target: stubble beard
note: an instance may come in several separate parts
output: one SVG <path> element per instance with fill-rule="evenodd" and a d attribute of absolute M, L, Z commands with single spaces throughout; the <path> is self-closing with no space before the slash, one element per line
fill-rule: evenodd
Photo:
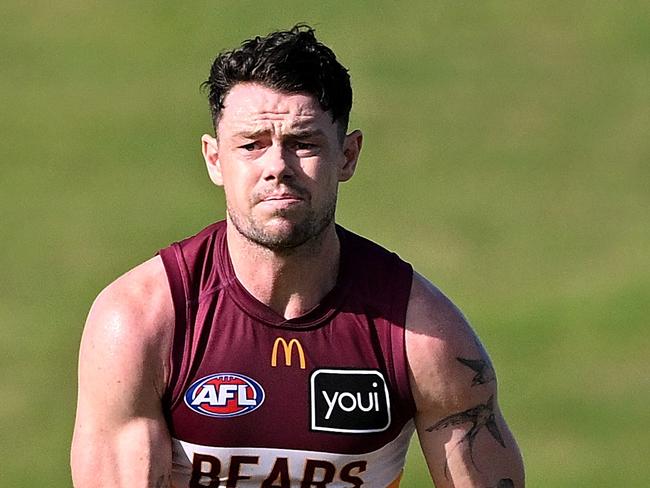
<path fill-rule="evenodd" d="M 268 228 L 254 217 L 246 218 L 240 215 L 227 203 L 227 209 L 229 218 L 237 232 L 250 242 L 256 245 L 269 250 L 277 254 L 286 255 L 293 254 L 311 244 L 316 245 L 327 228 L 334 222 L 336 206 L 336 193 L 327 204 L 320 216 L 311 208 L 300 221 L 292 221 L 291 216 L 292 210 L 277 210 L 270 220 L 277 218 L 285 218 L 289 223 L 288 228 L 275 230 Z"/>

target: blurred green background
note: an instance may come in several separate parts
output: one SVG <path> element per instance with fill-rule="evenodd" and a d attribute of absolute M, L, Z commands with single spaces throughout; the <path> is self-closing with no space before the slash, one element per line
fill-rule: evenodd
<path fill-rule="evenodd" d="M 285 2 L 232 1 L 158 2 L 6 1 L 0 7 L 0 391 L 0 487 L 70 486 L 68 455 L 75 407 L 77 350 L 85 315 L 96 294 L 110 281 L 170 242 L 192 234 L 223 215 L 223 198 L 206 177 L 199 149 L 199 136 L 211 129 L 207 106 L 199 88 L 217 51 L 236 46 L 242 39 L 306 20 L 351 71 L 355 92 L 352 125 L 365 130 L 365 144 L 357 176 L 342 187 L 338 218 L 346 226 L 395 250 L 449 294 L 468 316 L 490 352 L 499 375 L 501 405 L 524 453 L 530 487 L 649 487 L 646 464 L 650 448 L 649 300 L 650 292 L 650 4 L 646 2 L 421 1 Z M 403 487 L 432 487 L 414 443 Z"/>

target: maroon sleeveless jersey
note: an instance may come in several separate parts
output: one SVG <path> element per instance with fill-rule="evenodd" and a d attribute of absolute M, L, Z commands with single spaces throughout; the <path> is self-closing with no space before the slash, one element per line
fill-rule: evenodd
<path fill-rule="evenodd" d="M 405 350 L 405 319 L 412 278 L 411 266 L 379 246 L 338 226 L 337 231 L 341 244 L 341 259 L 337 284 L 318 306 L 300 317 L 287 320 L 249 294 L 236 277 L 228 251 L 225 222 L 215 223 L 195 236 L 160 251 L 171 288 L 176 319 L 172 351 L 170 381 L 163 405 L 173 443 L 173 482 L 175 487 L 251 487 L 270 488 L 397 487 L 413 427 L 414 404 L 409 384 Z"/>

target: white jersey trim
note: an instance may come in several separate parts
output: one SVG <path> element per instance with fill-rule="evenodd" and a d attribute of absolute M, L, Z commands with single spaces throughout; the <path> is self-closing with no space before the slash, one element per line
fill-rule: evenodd
<path fill-rule="evenodd" d="M 247 447 L 229 448 L 198 445 L 172 438 L 173 459 L 172 468 L 173 488 L 184 488 L 189 486 L 195 455 L 203 456 L 200 470 L 203 474 L 198 481 L 198 486 L 224 486 L 230 476 L 237 478 L 236 483 L 237 488 L 259 488 L 274 470 L 274 466 L 279 458 L 286 459 L 291 488 L 299 488 L 306 474 L 307 462 L 312 461 L 330 463 L 334 466 L 335 473 L 331 482 L 327 483 L 327 488 L 349 488 L 353 486 L 380 487 L 387 487 L 396 481 L 402 473 L 408 448 L 414 429 L 414 424 L 411 419 L 403 428 L 398 436 L 380 449 L 365 454 L 344 454 L 305 450 Z M 255 458 L 257 462 L 239 462 L 231 467 L 232 456 L 248 456 Z M 363 480 L 361 485 L 342 480 L 340 475 L 345 472 L 356 479 Z M 323 480 L 324 473 L 315 473 L 320 477 L 313 481 Z M 218 485 L 209 483 L 216 483 L 217 476 L 220 481 Z M 209 460 L 215 458 L 219 461 L 214 463 Z M 350 463 L 355 467 L 349 468 Z"/>

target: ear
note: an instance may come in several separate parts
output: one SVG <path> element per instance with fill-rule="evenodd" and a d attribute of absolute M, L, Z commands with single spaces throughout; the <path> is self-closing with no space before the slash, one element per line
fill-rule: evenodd
<path fill-rule="evenodd" d="M 355 130 L 346 136 L 343 145 L 344 162 L 339 171 L 339 176 L 338 180 L 341 182 L 348 181 L 354 174 L 361 149 L 363 140 L 363 133 L 359 130 Z"/>
<path fill-rule="evenodd" d="M 205 133 L 201 138 L 202 146 L 202 153 L 205 161 L 209 176 L 213 183 L 218 186 L 223 186 L 223 180 L 219 158 L 217 139 Z"/>

